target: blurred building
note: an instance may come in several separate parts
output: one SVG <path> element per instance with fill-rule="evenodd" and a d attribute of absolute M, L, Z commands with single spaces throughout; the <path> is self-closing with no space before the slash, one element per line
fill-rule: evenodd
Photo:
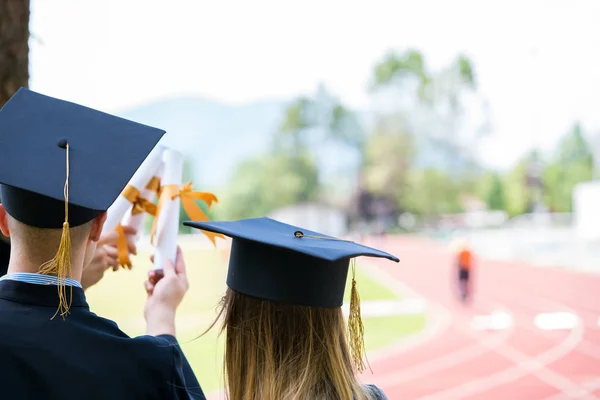
<path fill-rule="evenodd" d="M 572 195 L 573 200 L 572 204 L 573 210 L 573 227 L 578 238 L 588 242 L 600 240 L 600 181 L 589 181 L 580 183 L 574 187 Z"/>

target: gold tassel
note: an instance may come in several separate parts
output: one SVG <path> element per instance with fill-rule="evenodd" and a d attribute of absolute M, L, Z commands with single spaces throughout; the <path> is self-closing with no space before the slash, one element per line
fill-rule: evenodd
<path fill-rule="evenodd" d="M 67 142 L 66 147 L 66 179 L 64 188 L 65 206 L 65 220 L 63 227 L 60 243 L 55 257 L 41 266 L 39 272 L 40 274 L 55 275 L 58 279 L 58 292 L 59 304 L 58 309 L 51 319 L 54 319 L 59 314 L 64 320 L 69 311 L 72 301 L 72 286 L 69 284 L 69 296 L 67 296 L 66 279 L 71 277 L 71 252 L 70 227 L 68 220 L 69 176 L 70 169 L 69 162 L 69 146 Z"/>
<path fill-rule="evenodd" d="M 359 372 L 363 372 L 365 368 L 366 352 L 364 342 L 364 328 L 361 316 L 360 305 L 360 298 L 356 287 L 355 272 L 355 263 L 352 259 L 352 283 L 350 305 L 350 311 L 348 321 L 348 326 L 349 342 L 351 354 L 353 360 L 356 368 Z M 370 367 L 367 359 L 367 365 Z"/>

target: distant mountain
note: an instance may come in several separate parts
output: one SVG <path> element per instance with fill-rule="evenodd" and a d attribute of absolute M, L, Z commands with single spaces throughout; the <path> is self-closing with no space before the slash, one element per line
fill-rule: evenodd
<path fill-rule="evenodd" d="M 165 129 L 167 133 L 161 142 L 180 151 L 193 162 L 195 187 L 212 189 L 223 186 L 228 181 L 235 166 L 244 159 L 262 154 L 270 148 L 272 138 L 282 119 L 289 100 L 277 100 L 259 101 L 241 105 L 230 105 L 207 99 L 196 97 L 183 97 L 159 101 L 117 113 L 121 116 L 135 121 Z M 314 151 L 318 159 L 319 166 L 329 180 L 348 189 L 354 182 L 353 175 L 347 172 L 356 167 L 356 155 L 350 150 L 334 142 L 316 144 Z M 448 154 L 431 140 L 422 135 L 418 135 L 417 140 L 419 148 L 417 165 L 424 166 L 448 165 Z M 373 123 L 374 115 L 368 112 L 359 111 L 358 115 L 361 122 L 368 132 Z M 459 159 L 450 164 L 460 164 Z"/>
<path fill-rule="evenodd" d="M 239 106 L 223 104 L 215 101 L 193 97 L 191 98 L 177 98 L 160 101 L 118 113 L 121 116 L 142 123 L 165 129 L 167 133 L 161 142 L 182 152 L 192 160 L 195 172 L 194 177 L 200 186 L 220 186 L 228 180 L 234 166 L 243 159 L 266 151 L 270 145 L 272 135 L 276 130 L 288 103 L 284 100 L 262 101 Z"/>

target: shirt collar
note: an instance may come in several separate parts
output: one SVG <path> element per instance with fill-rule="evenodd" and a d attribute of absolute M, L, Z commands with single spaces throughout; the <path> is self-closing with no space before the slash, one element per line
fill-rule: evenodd
<path fill-rule="evenodd" d="M 8 301 L 39 306 L 58 307 L 59 301 L 59 294 L 56 285 L 35 284 L 9 279 L 0 279 L 0 298 Z M 71 303 L 71 308 L 82 307 L 89 309 L 83 289 L 71 285 L 72 290 L 68 290 L 67 295 Z M 53 314 L 56 310 L 51 311 Z"/>
<path fill-rule="evenodd" d="M 9 280 L 28 283 L 32 284 L 43 285 L 58 285 L 61 280 L 57 276 L 46 275 L 35 273 L 30 273 L 20 272 L 18 273 L 10 273 L 0 277 L 0 281 L 5 280 Z M 81 284 L 77 281 L 73 279 L 69 278 L 62 278 L 66 286 L 72 286 L 82 288 Z"/>

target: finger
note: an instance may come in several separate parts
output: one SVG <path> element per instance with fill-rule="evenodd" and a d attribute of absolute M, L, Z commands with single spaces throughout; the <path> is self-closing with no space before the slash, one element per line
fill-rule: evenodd
<path fill-rule="evenodd" d="M 94 257 L 96 259 L 103 259 L 106 255 L 106 251 L 104 247 L 105 246 L 97 246 L 95 250 Z"/>
<path fill-rule="evenodd" d="M 115 247 L 107 245 L 106 246 L 105 244 L 104 249 L 109 257 L 116 258 L 118 255 L 118 251 Z"/>
<path fill-rule="evenodd" d="M 123 230 L 123 232 L 127 235 L 135 235 L 137 234 L 137 230 L 131 226 L 125 225 L 126 226 L 122 226 Z"/>
<path fill-rule="evenodd" d="M 117 266 L 119 265 L 118 260 L 116 257 L 107 256 L 106 259 L 107 266 Z"/>
<path fill-rule="evenodd" d="M 137 248 L 134 242 L 130 240 L 127 241 L 128 246 L 128 250 L 130 254 L 137 255 Z"/>
<path fill-rule="evenodd" d="M 177 249 L 176 258 L 175 270 L 178 275 L 186 275 L 186 266 L 184 261 L 182 252 L 180 247 L 178 245 Z"/>
<path fill-rule="evenodd" d="M 156 281 L 157 282 L 161 280 L 164 276 L 164 271 L 161 269 L 156 269 L 158 270 L 154 270 L 154 278 Z"/>
<path fill-rule="evenodd" d="M 175 267 L 177 275 L 184 285 L 186 289 L 186 291 L 189 286 L 186 271 L 186 267 L 181 249 L 178 245 L 177 250 L 177 254 L 176 263 Z"/>
<path fill-rule="evenodd" d="M 147 293 L 149 296 L 152 295 L 154 287 L 154 285 L 148 281 L 145 281 L 144 284 L 145 289 Z"/>
<path fill-rule="evenodd" d="M 163 275 L 162 270 L 152 269 L 148 271 L 148 279 L 160 279 Z"/>
<path fill-rule="evenodd" d="M 155 256 L 153 255 L 151 255 L 150 258 L 151 262 L 154 263 Z"/>
<path fill-rule="evenodd" d="M 113 270 L 117 270 L 119 266 L 119 264 L 116 257 L 112 257 L 108 255 L 106 255 L 103 262 L 105 267 L 104 269 L 107 269 L 112 266 Z"/>
<path fill-rule="evenodd" d="M 103 232 L 98 242 L 98 247 L 100 247 L 107 244 L 111 244 L 115 245 L 117 241 L 119 236 L 117 232 L 113 231 L 109 232 Z"/>
<path fill-rule="evenodd" d="M 154 271 L 153 270 L 151 274 L 149 274 L 148 280 L 154 284 L 158 283 L 163 277 L 164 276 L 162 272 L 158 273 Z"/>
<path fill-rule="evenodd" d="M 175 268 L 175 266 L 171 260 L 167 259 L 166 259 L 163 264 L 162 268 L 164 276 L 176 276 L 177 274 Z"/>

